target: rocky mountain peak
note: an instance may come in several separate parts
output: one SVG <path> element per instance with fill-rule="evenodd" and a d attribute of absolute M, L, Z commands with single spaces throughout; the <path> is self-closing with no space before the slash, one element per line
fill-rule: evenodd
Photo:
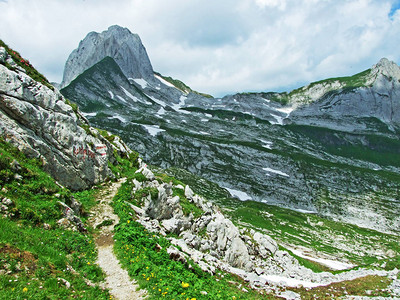
<path fill-rule="evenodd" d="M 379 62 L 372 67 L 371 72 L 372 77 L 376 78 L 379 74 L 386 76 L 386 77 L 395 79 L 400 80 L 400 68 L 395 62 L 391 61 L 386 58 L 382 58 Z"/>
<path fill-rule="evenodd" d="M 114 59 L 124 74 L 128 78 L 145 78 L 143 79 L 153 78 L 153 69 L 147 54 L 146 50 L 141 41 L 140 37 L 136 34 L 131 33 L 129 29 L 121 27 L 117 25 L 113 25 L 106 30 L 100 33 L 94 32 L 90 32 L 79 44 L 78 48 L 71 53 L 65 65 L 63 80 L 60 87 L 65 87 L 80 74 L 103 59 L 108 56 Z"/>

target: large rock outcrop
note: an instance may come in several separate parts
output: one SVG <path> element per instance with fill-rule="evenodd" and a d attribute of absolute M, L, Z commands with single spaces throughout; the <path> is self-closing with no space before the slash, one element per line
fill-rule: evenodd
<path fill-rule="evenodd" d="M 153 69 L 144 46 L 137 34 L 133 34 L 126 28 L 115 25 L 100 33 L 94 32 L 90 32 L 80 43 L 78 47 L 70 55 L 65 66 L 63 80 L 61 84 L 61 88 L 66 86 L 79 75 L 103 59 L 108 56 L 114 59 L 124 74 L 128 78 L 153 78 Z"/>
<path fill-rule="evenodd" d="M 63 185 L 75 190 L 87 188 L 113 175 L 108 167 L 109 159 L 113 159 L 113 150 L 111 145 L 94 129 L 90 127 L 87 121 L 78 110 L 74 110 L 57 90 L 52 90 L 28 76 L 22 68 L 18 67 L 4 48 L 0 48 L 0 136 L 12 143 L 31 157 L 39 158 L 43 163 L 44 169 Z M 10 70 L 7 66 L 12 66 Z"/>
<path fill-rule="evenodd" d="M 362 75 L 356 75 L 345 80 L 341 79 L 325 81 L 302 89 L 305 91 L 293 96 L 290 100 L 293 105 L 299 105 L 298 109 L 292 112 L 289 117 L 290 121 L 296 124 L 311 125 L 323 127 L 350 132 L 357 131 L 376 131 L 376 128 L 371 128 L 369 120 L 373 118 L 378 120 L 387 126 L 392 130 L 400 127 L 400 69 L 397 64 L 384 58 Z M 304 104 L 305 99 L 309 99 L 309 103 Z"/>

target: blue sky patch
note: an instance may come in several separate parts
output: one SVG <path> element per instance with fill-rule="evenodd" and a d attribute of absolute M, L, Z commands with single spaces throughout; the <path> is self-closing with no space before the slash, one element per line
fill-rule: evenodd
<path fill-rule="evenodd" d="M 389 17 L 392 17 L 399 8 L 400 10 L 400 0 L 396 0 L 392 5 L 391 12 L 390 10 Z"/>

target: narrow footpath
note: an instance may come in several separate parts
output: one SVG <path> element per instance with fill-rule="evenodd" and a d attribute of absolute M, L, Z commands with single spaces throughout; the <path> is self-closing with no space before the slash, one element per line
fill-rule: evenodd
<path fill-rule="evenodd" d="M 106 220 L 108 225 L 112 221 L 111 225 L 102 226 L 96 238 L 96 247 L 98 251 L 98 258 L 96 262 L 103 270 L 106 275 L 106 281 L 103 285 L 104 288 L 108 288 L 114 299 L 127 300 L 145 299 L 146 295 L 146 290 L 139 290 L 139 287 L 135 280 L 130 279 L 127 271 L 122 268 L 113 250 L 114 245 L 113 234 L 114 227 L 119 221 L 119 217 L 115 214 L 110 204 L 121 185 L 126 179 L 124 178 L 117 182 L 113 183 L 107 188 L 101 191 L 98 196 L 99 203 L 91 210 L 91 216 L 89 219 L 90 224 L 95 228 L 100 224 Z"/>

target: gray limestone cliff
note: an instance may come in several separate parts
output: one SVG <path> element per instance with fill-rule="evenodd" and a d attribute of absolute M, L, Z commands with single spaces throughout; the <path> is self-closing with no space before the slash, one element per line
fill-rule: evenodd
<path fill-rule="evenodd" d="M 0 46 L 0 136 L 5 140 L 13 144 L 29 156 L 40 159 L 43 163 L 44 169 L 54 177 L 60 183 L 74 190 L 80 190 L 103 181 L 107 178 L 113 176 L 108 166 L 108 162 L 113 160 L 113 148 L 96 130 L 90 127 L 88 122 L 77 109 L 73 109 L 66 101 L 59 91 L 48 87 L 36 81 L 26 74 L 25 70 L 17 66 L 5 49 Z"/>
<path fill-rule="evenodd" d="M 298 124 L 319 126 L 344 131 L 364 131 L 369 129 L 368 123 L 363 120 L 367 119 L 374 118 L 387 125 L 390 130 L 400 127 L 400 69 L 397 64 L 384 58 L 371 68 L 371 69 L 352 77 L 328 80 L 309 86 L 304 87 L 301 91 L 290 98 L 290 103 L 298 108 L 291 113 L 289 118 L 291 122 Z M 310 100 L 305 103 L 306 98 Z"/>
<path fill-rule="evenodd" d="M 124 74 L 128 78 L 153 78 L 153 70 L 145 48 L 137 34 L 133 34 L 126 28 L 115 25 L 100 33 L 94 32 L 90 32 L 79 44 L 78 48 L 73 51 L 66 62 L 61 88 L 66 86 L 79 75 L 103 59 L 108 56 L 114 59 Z"/>

